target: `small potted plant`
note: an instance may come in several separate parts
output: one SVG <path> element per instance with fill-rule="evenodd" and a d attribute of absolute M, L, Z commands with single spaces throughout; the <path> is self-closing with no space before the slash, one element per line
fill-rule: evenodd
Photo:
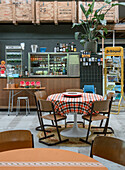
<path fill-rule="evenodd" d="M 40 88 L 41 84 L 38 80 L 36 83 L 36 88 Z"/>
<path fill-rule="evenodd" d="M 112 3 L 112 0 L 105 0 L 103 1 L 107 4 L 103 6 L 102 6 L 98 9 L 94 11 L 95 0 L 93 0 L 91 4 L 88 4 L 88 6 L 87 11 L 81 3 L 80 6 L 80 7 L 83 13 L 84 16 L 85 14 L 85 22 L 84 20 L 80 20 L 80 23 L 74 23 L 72 27 L 72 28 L 77 27 L 78 27 L 79 30 L 80 28 L 80 32 L 75 32 L 75 38 L 77 41 L 79 37 L 80 39 L 80 44 L 84 46 L 84 50 L 87 51 L 91 51 L 92 53 L 96 53 L 97 51 L 97 41 L 101 38 L 105 38 L 104 33 L 107 34 L 108 31 L 106 27 L 107 21 L 105 20 L 105 16 L 109 10 L 113 7 L 117 5 L 121 5 L 125 6 L 125 3 Z M 100 30 L 99 28 L 100 25 Z M 104 9 L 106 10 L 103 10 Z"/>
<path fill-rule="evenodd" d="M 25 84 L 27 85 L 24 87 L 29 88 L 30 86 L 30 82 L 28 80 Z"/>
<path fill-rule="evenodd" d="M 30 84 L 31 89 L 32 88 L 35 88 L 35 82 L 33 80 Z"/>

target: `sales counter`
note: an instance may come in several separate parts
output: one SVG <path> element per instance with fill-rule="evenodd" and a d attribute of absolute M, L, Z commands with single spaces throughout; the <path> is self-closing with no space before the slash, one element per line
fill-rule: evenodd
<path fill-rule="evenodd" d="M 59 74 L 58 77 L 28 77 L 14 78 L 14 83 L 16 83 L 20 84 L 20 81 L 30 81 L 28 82 L 35 81 L 33 82 L 39 81 L 41 82 L 41 86 L 46 88 L 47 95 L 48 95 L 56 93 L 64 92 L 67 90 L 65 89 L 76 88 L 80 88 L 80 77 L 59 77 Z M 6 109 L 8 108 L 9 92 L 2 89 L 6 87 L 7 87 L 7 78 L 1 77 L 0 78 L 0 109 Z M 19 94 L 14 97 L 14 108 L 16 108 L 17 97 L 20 96 L 28 96 L 30 101 L 30 106 L 31 108 L 35 108 L 35 101 L 34 97 L 30 95 L 30 94 L 25 91 L 23 91 L 23 92 Z M 21 106 L 25 106 L 25 102 L 23 101 L 21 101 Z"/>

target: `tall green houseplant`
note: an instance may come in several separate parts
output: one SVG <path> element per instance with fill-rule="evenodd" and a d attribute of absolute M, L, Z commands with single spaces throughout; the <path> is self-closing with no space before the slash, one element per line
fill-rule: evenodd
<path fill-rule="evenodd" d="M 89 9 L 88 7 L 87 11 L 81 3 L 80 6 L 80 7 L 82 11 L 85 16 L 86 20 L 79 20 L 82 22 L 78 23 L 74 23 L 72 27 L 72 28 L 76 27 L 82 28 L 82 32 L 75 32 L 75 38 L 77 41 L 80 37 L 80 43 L 84 46 L 84 50 L 86 51 L 90 51 L 94 53 L 98 52 L 97 51 L 97 41 L 101 38 L 105 38 L 104 33 L 107 34 L 108 31 L 106 27 L 107 23 L 107 22 L 104 18 L 108 11 L 113 7 L 117 5 L 121 5 L 125 6 L 125 3 L 112 3 L 112 0 L 105 0 L 103 1 L 107 4 L 94 11 L 95 0 L 93 0 L 91 4 L 88 4 Z M 103 8 L 106 8 L 105 12 L 103 12 Z M 98 27 L 100 26 L 101 26 L 99 30 Z"/>

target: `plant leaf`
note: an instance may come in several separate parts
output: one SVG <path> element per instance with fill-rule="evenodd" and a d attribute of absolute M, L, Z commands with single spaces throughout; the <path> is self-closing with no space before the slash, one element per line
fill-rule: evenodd
<path fill-rule="evenodd" d="M 73 23 L 72 28 L 74 28 L 76 26 L 81 26 L 81 23 Z"/>
<path fill-rule="evenodd" d="M 78 36 L 82 33 L 80 32 L 75 32 L 75 39 L 78 40 Z"/>
<path fill-rule="evenodd" d="M 108 33 L 108 29 L 107 28 L 103 28 L 104 32 L 107 34 Z"/>
<path fill-rule="evenodd" d="M 102 25 L 106 25 L 107 24 L 107 20 L 100 20 L 100 22 Z"/>
<path fill-rule="evenodd" d="M 104 0 L 105 3 L 110 4 L 112 1 L 113 0 Z"/>
<path fill-rule="evenodd" d="M 81 41 L 80 39 L 80 44 L 84 45 L 86 41 L 87 40 L 82 39 Z"/>
<path fill-rule="evenodd" d="M 103 30 L 99 30 L 98 32 L 103 36 Z"/>
<path fill-rule="evenodd" d="M 80 7 L 85 16 L 86 16 L 86 11 L 83 5 L 84 4 L 80 4 Z"/>
<path fill-rule="evenodd" d="M 113 3 L 112 6 L 113 7 L 117 5 L 120 5 L 125 6 L 125 3 L 123 2 L 119 3 Z"/>

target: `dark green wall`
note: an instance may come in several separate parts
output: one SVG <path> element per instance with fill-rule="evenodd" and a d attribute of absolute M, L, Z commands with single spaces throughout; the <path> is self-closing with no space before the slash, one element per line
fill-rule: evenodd
<path fill-rule="evenodd" d="M 74 32 L 77 30 L 70 28 L 73 26 L 69 24 L 64 24 L 56 25 L 52 24 L 44 25 L 16 25 L 18 26 L 12 25 L 7 24 L 5 25 L 0 25 L 0 60 L 5 58 L 5 45 L 18 45 L 22 42 L 26 43 L 25 44 L 25 47 L 23 65 L 25 65 L 27 64 L 28 52 L 31 52 L 31 45 L 34 44 L 38 44 L 39 47 L 47 47 L 47 52 L 52 52 L 57 42 L 67 43 L 71 42 L 75 42 L 77 46 L 77 50 L 79 51 L 84 48 L 80 45 L 79 41 L 76 41 L 74 38 Z"/>

